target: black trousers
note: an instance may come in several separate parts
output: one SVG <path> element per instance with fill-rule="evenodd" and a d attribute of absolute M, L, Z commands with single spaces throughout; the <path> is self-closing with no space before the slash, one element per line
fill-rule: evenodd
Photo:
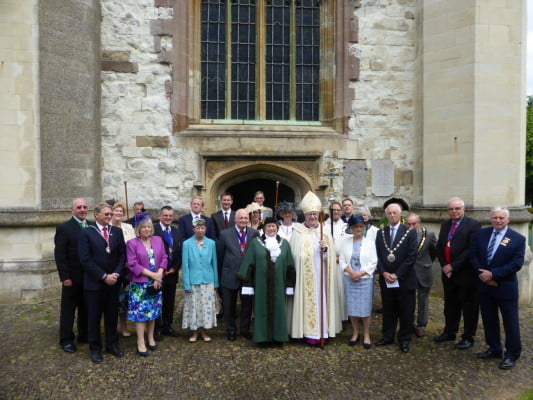
<path fill-rule="evenodd" d="M 462 314 L 464 322 L 464 329 L 462 339 L 473 340 L 477 330 L 479 315 L 479 301 L 474 281 L 459 285 L 452 280 L 443 275 L 442 278 L 444 293 L 444 310 L 445 322 L 444 333 L 454 335 L 459 331 L 459 326 Z"/>
<path fill-rule="evenodd" d="M 380 276 L 380 284 L 383 312 L 383 322 L 382 329 L 383 339 L 390 341 L 394 341 L 397 325 L 399 320 L 399 328 L 397 336 L 399 344 L 409 344 L 411 339 L 414 323 L 414 316 L 416 300 L 416 289 L 406 290 L 399 288 L 387 288 L 384 279 Z"/>
<path fill-rule="evenodd" d="M 250 295 L 240 295 L 241 290 L 241 288 L 237 289 L 231 289 L 224 287 L 222 287 L 224 319 L 227 331 L 236 331 L 236 309 L 237 297 L 239 294 L 241 303 L 240 324 L 240 332 L 243 333 L 249 332 L 251 320 L 253 301 L 254 296 Z"/>
<path fill-rule="evenodd" d="M 73 330 L 73 327 L 77 309 L 77 333 L 78 341 L 87 341 L 87 322 L 88 324 L 84 295 L 83 284 L 79 284 L 68 287 L 63 284 L 61 294 L 59 330 L 60 340 L 60 345 L 73 344 L 75 337 Z"/>
<path fill-rule="evenodd" d="M 119 303 L 118 299 L 120 288 L 118 283 L 112 286 L 106 286 L 102 289 L 97 291 L 85 291 L 85 296 L 88 319 L 88 335 L 89 349 L 91 353 L 98 353 L 102 351 L 102 345 L 100 329 L 100 322 L 103 314 L 104 320 L 105 338 L 106 348 L 109 349 L 118 345 L 117 322 L 118 324 L 118 307 Z"/>

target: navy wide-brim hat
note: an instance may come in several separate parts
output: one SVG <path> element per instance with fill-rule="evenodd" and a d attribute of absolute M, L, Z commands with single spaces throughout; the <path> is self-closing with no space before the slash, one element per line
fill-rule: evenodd
<path fill-rule="evenodd" d="M 285 201 L 284 201 L 280 203 L 279 202 L 276 208 L 277 212 L 280 213 L 286 211 L 295 212 L 296 210 L 295 204 L 291 202 Z"/>
<path fill-rule="evenodd" d="M 352 234 L 352 228 L 354 225 L 361 224 L 365 225 L 364 219 L 362 215 L 360 214 L 355 214 L 351 216 L 350 217 L 347 222 L 347 227 L 345 232 L 348 234 Z"/>

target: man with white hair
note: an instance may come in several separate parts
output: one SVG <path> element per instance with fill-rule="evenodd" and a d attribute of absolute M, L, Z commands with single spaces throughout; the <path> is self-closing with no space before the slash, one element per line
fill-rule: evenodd
<path fill-rule="evenodd" d="M 403 225 L 400 220 L 402 209 L 398 203 L 391 203 L 386 207 L 385 212 L 388 221 L 388 225 L 380 229 L 376 237 L 376 248 L 378 259 L 377 269 L 380 275 L 379 279 L 383 310 L 382 339 L 376 343 L 376 346 L 386 346 L 394 343 L 397 323 L 399 321 L 399 330 L 397 336 L 400 350 L 404 353 L 408 352 L 413 329 L 415 304 L 415 293 L 417 286 L 417 281 L 414 266 L 416 260 L 417 238 L 416 231 Z"/>
<path fill-rule="evenodd" d="M 464 201 L 457 197 L 453 197 L 448 202 L 447 208 L 450 218 L 441 224 L 437 245 L 437 254 L 442 271 L 442 280 L 444 292 L 444 307 L 445 325 L 442 334 L 434 338 L 434 342 L 455 341 L 462 315 L 464 323 L 464 329 L 461 341 L 455 344 L 456 349 L 464 350 L 473 347 L 479 316 L 479 305 L 476 287 L 476 276 L 470 260 L 470 248 L 476 234 L 481 228 L 481 223 L 465 215 Z"/>
<path fill-rule="evenodd" d="M 521 344 L 518 313 L 518 286 L 517 273 L 523 266 L 526 241 L 524 236 L 508 227 L 509 219 L 509 210 L 504 208 L 494 208 L 491 213 L 491 227 L 483 229 L 477 234 L 472 246 L 471 255 L 472 264 L 477 274 L 476 280 L 480 301 L 480 306 L 486 342 L 489 347 L 483 352 L 476 354 L 479 359 L 497 358 L 501 359 L 502 355 L 498 310 L 501 312 L 505 334 L 505 346 L 506 350 L 503 361 L 499 362 L 499 368 L 505 370 L 512 369 L 521 353 Z"/>

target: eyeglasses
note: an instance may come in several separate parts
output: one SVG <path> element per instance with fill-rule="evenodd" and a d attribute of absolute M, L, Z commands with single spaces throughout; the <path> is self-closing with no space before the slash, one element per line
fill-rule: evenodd
<path fill-rule="evenodd" d="M 113 213 L 111 212 L 107 213 L 100 213 L 100 215 L 107 216 L 113 216 Z"/>
<path fill-rule="evenodd" d="M 76 206 L 76 209 L 88 209 L 88 207 L 87 206 L 79 205 L 81 206 Z"/>
<path fill-rule="evenodd" d="M 452 207 L 448 208 L 448 211 L 459 211 L 463 209 L 463 207 Z"/>

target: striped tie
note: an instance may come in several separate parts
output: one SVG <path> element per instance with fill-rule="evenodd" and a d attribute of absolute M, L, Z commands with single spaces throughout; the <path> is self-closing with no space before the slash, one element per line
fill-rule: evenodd
<path fill-rule="evenodd" d="M 489 244 L 487 251 L 487 262 L 489 265 L 493 257 L 493 253 L 495 252 L 495 247 L 496 247 L 498 243 L 498 239 L 499 233 L 500 232 L 494 231 L 493 236 Z"/>

